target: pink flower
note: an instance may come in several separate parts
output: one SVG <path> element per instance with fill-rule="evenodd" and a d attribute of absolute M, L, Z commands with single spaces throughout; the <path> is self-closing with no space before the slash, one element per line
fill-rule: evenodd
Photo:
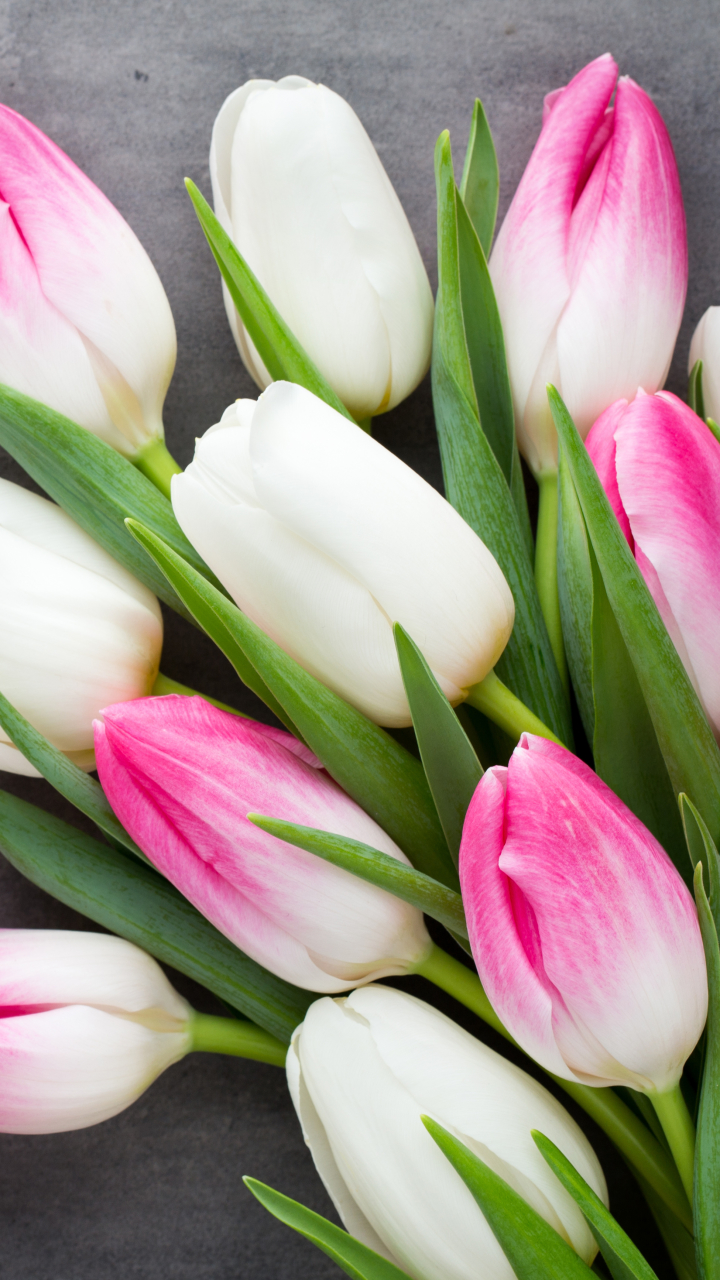
<path fill-rule="evenodd" d="M 191 1049 L 191 1009 L 172 987 L 156 962 L 134 945 L 117 937 L 80 932 L 4 929 L 0 931 L 0 1131 L 14 1133 L 53 1133 L 85 1127 L 101 1122 L 129 1106 L 161 1072 Z"/>
<path fill-rule="evenodd" d="M 80 169 L 34 125 L 4 105 L 0 107 L 0 381 L 45 403 L 94 432 L 123 453 L 134 457 L 150 439 L 163 438 L 162 405 L 175 363 L 176 341 L 172 315 L 163 287 L 145 251 L 119 212 Z"/>
<path fill-rule="evenodd" d="M 600 416 L 587 438 L 587 448 L 616 515 L 665 624 L 715 730 L 720 735 L 720 469 L 720 445 L 701 419 L 675 396 L 665 391 L 652 396 L 641 393 L 629 404 L 625 399 L 615 403 Z"/>
<path fill-rule="evenodd" d="M 494 766 L 482 777 L 467 812 L 460 854 L 460 875 L 472 949 L 480 977 L 497 1014 L 525 1050 L 551 1073 L 594 1086 L 625 1085 L 642 1091 L 664 1093 L 675 1085 L 704 1025 L 707 1009 L 707 981 L 703 949 L 694 903 L 679 874 L 655 838 L 589 767 L 558 745 L 524 733 L 506 768 Z"/>
<path fill-rule="evenodd" d="M 587 65 L 567 86 L 547 96 L 542 131 L 499 234 L 489 262 L 503 324 L 521 448 L 536 475 L 557 469 L 557 444 L 545 394 L 548 381 L 557 385 L 583 436 L 599 413 L 620 396 L 633 396 L 640 385 L 653 392 L 665 382 L 682 314 L 687 284 L 686 225 L 673 147 L 662 119 L 647 94 L 627 76 L 617 80 L 617 66 L 608 53 Z"/>
<path fill-rule="evenodd" d="M 245 816 L 254 812 L 355 838 L 407 863 L 407 859 L 381 828 L 339 788 L 308 749 L 285 732 L 216 709 L 201 699 L 173 695 L 111 706 L 95 724 L 95 746 L 100 780 L 118 817 L 155 866 L 227 937 L 270 971 L 302 987 L 323 992 L 338 992 L 385 975 L 408 972 L 423 960 L 431 946 L 420 912 L 384 891 L 257 828 Z"/>

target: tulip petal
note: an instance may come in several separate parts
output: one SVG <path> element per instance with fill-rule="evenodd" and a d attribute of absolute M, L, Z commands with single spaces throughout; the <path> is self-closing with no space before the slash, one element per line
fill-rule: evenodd
<path fill-rule="evenodd" d="M 586 446 L 614 513 L 631 548 L 634 552 L 634 542 L 628 518 L 619 493 L 616 469 L 616 452 L 615 433 L 629 401 L 620 398 L 600 415 L 593 425 L 586 439 Z"/>
<path fill-rule="evenodd" d="M 720 307 L 714 306 L 707 309 L 696 327 L 691 343 L 688 364 L 689 374 L 698 359 L 703 361 L 702 380 L 705 414 L 716 421 L 720 418 Z"/>

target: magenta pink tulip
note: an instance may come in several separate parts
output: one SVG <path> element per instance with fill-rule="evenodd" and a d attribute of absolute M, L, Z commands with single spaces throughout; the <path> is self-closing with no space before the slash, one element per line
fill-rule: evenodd
<path fill-rule="evenodd" d="M 103 712 L 103 722 L 95 722 L 95 748 L 100 780 L 118 817 L 151 861 L 218 929 L 267 969 L 303 988 L 335 993 L 383 976 L 411 971 L 427 956 L 431 945 L 420 912 L 388 893 L 259 829 L 246 819 L 249 811 L 352 837 L 406 862 L 405 856 L 378 825 L 343 792 L 302 744 L 285 732 L 216 709 L 200 698 L 170 696 L 114 705 Z"/>
<path fill-rule="evenodd" d="M 493 767 L 482 777 L 467 812 L 460 853 L 460 875 L 473 953 L 481 980 L 497 1013 L 523 1049 L 548 1070 L 564 1078 L 596 1086 L 623 1085 L 658 1095 L 671 1091 L 703 1029 L 707 1010 L 707 980 L 703 948 L 694 903 L 678 872 L 654 837 L 589 767 L 559 745 L 525 733 L 506 767 Z"/>
<path fill-rule="evenodd" d="M 175 363 L 176 345 L 174 324 L 164 289 L 145 251 L 119 212 L 80 169 L 39 129 L 7 107 L 0 104 L 0 256 L 3 266 L 0 287 L 0 381 L 51 406 L 96 434 L 123 453 L 134 458 L 149 443 L 163 436 L 162 405 Z"/>
<path fill-rule="evenodd" d="M 557 440 L 547 404 L 546 383 L 557 385 L 583 436 L 601 411 L 620 396 L 632 397 L 640 385 L 653 392 L 665 381 L 682 314 L 687 284 L 686 227 L 678 174 L 672 146 L 662 118 L 646 93 L 628 77 L 617 78 L 617 66 L 608 53 L 586 66 L 566 87 L 547 96 L 542 130 L 498 237 L 489 263 L 504 329 L 520 447 L 537 476 L 556 470 Z"/>
<path fill-rule="evenodd" d="M 609 499 L 669 633 L 718 736 L 720 732 L 720 490 L 720 444 L 698 416 L 670 392 L 653 395 L 638 394 L 632 402 L 617 401 L 596 421 L 587 439 L 587 447 Z"/>

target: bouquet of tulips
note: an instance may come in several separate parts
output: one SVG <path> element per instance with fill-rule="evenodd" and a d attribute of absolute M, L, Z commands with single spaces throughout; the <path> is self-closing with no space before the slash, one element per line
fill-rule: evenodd
<path fill-rule="evenodd" d="M 436 145 L 439 289 L 435 300 L 401 205 L 356 114 L 336 93 L 297 76 L 248 82 L 226 100 L 214 125 L 210 157 L 215 213 L 191 182 L 187 188 L 220 272 L 231 331 L 260 398 L 237 400 L 197 442 L 194 460 L 182 473 L 163 443 L 162 406 L 176 356 L 173 317 L 153 266 L 122 217 L 70 160 L 26 119 L 1 108 L 0 443 L 53 501 L 0 481 L 0 767 L 45 778 L 99 829 L 96 837 L 0 791 L 0 850 L 24 875 L 107 930 L 100 934 L 6 929 L 0 935 L 0 1130 L 44 1134 L 95 1124 L 127 1107 L 164 1069 L 190 1051 L 226 1052 L 286 1068 L 290 1096 L 319 1174 L 347 1231 L 249 1177 L 246 1185 L 270 1212 L 314 1242 L 355 1280 L 579 1280 L 593 1272 L 619 1280 L 647 1280 L 655 1273 L 612 1213 L 604 1174 L 588 1138 L 558 1098 L 603 1128 L 639 1181 L 679 1279 L 720 1280 L 720 427 L 720 308 L 709 309 L 692 339 L 688 404 L 664 390 L 688 284 L 685 220 L 672 144 L 654 103 L 604 55 L 547 98 L 540 137 L 494 244 L 499 179 L 491 132 L 478 100 L 459 186 L 447 133 Z M 203 630 L 269 712 L 266 724 L 216 703 L 159 672 L 163 625 L 158 599 Z M 409 396 L 430 365 L 446 498 L 373 438 L 371 420 Z M 226 1017 L 196 1013 L 171 986 L 158 960 L 193 978 L 224 1002 Z M 431 983 L 473 1012 L 473 1035 L 433 1006 Z M 484 1025 L 512 1044 L 512 1062 L 483 1043 Z M 425 978 L 428 1003 L 402 989 L 409 974 Z"/>

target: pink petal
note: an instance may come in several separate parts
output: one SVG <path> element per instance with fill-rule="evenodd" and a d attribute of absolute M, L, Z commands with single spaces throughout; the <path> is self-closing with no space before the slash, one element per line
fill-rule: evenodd
<path fill-rule="evenodd" d="M 623 532 L 633 552 L 634 543 L 629 521 L 619 493 L 616 471 L 616 457 L 615 432 L 627 407 L 627 400 L 623 399 L 617 401 L 602 413 L 593 425 L 586 439 L 586 447 L 601 481 L 603 488 Z"/>

